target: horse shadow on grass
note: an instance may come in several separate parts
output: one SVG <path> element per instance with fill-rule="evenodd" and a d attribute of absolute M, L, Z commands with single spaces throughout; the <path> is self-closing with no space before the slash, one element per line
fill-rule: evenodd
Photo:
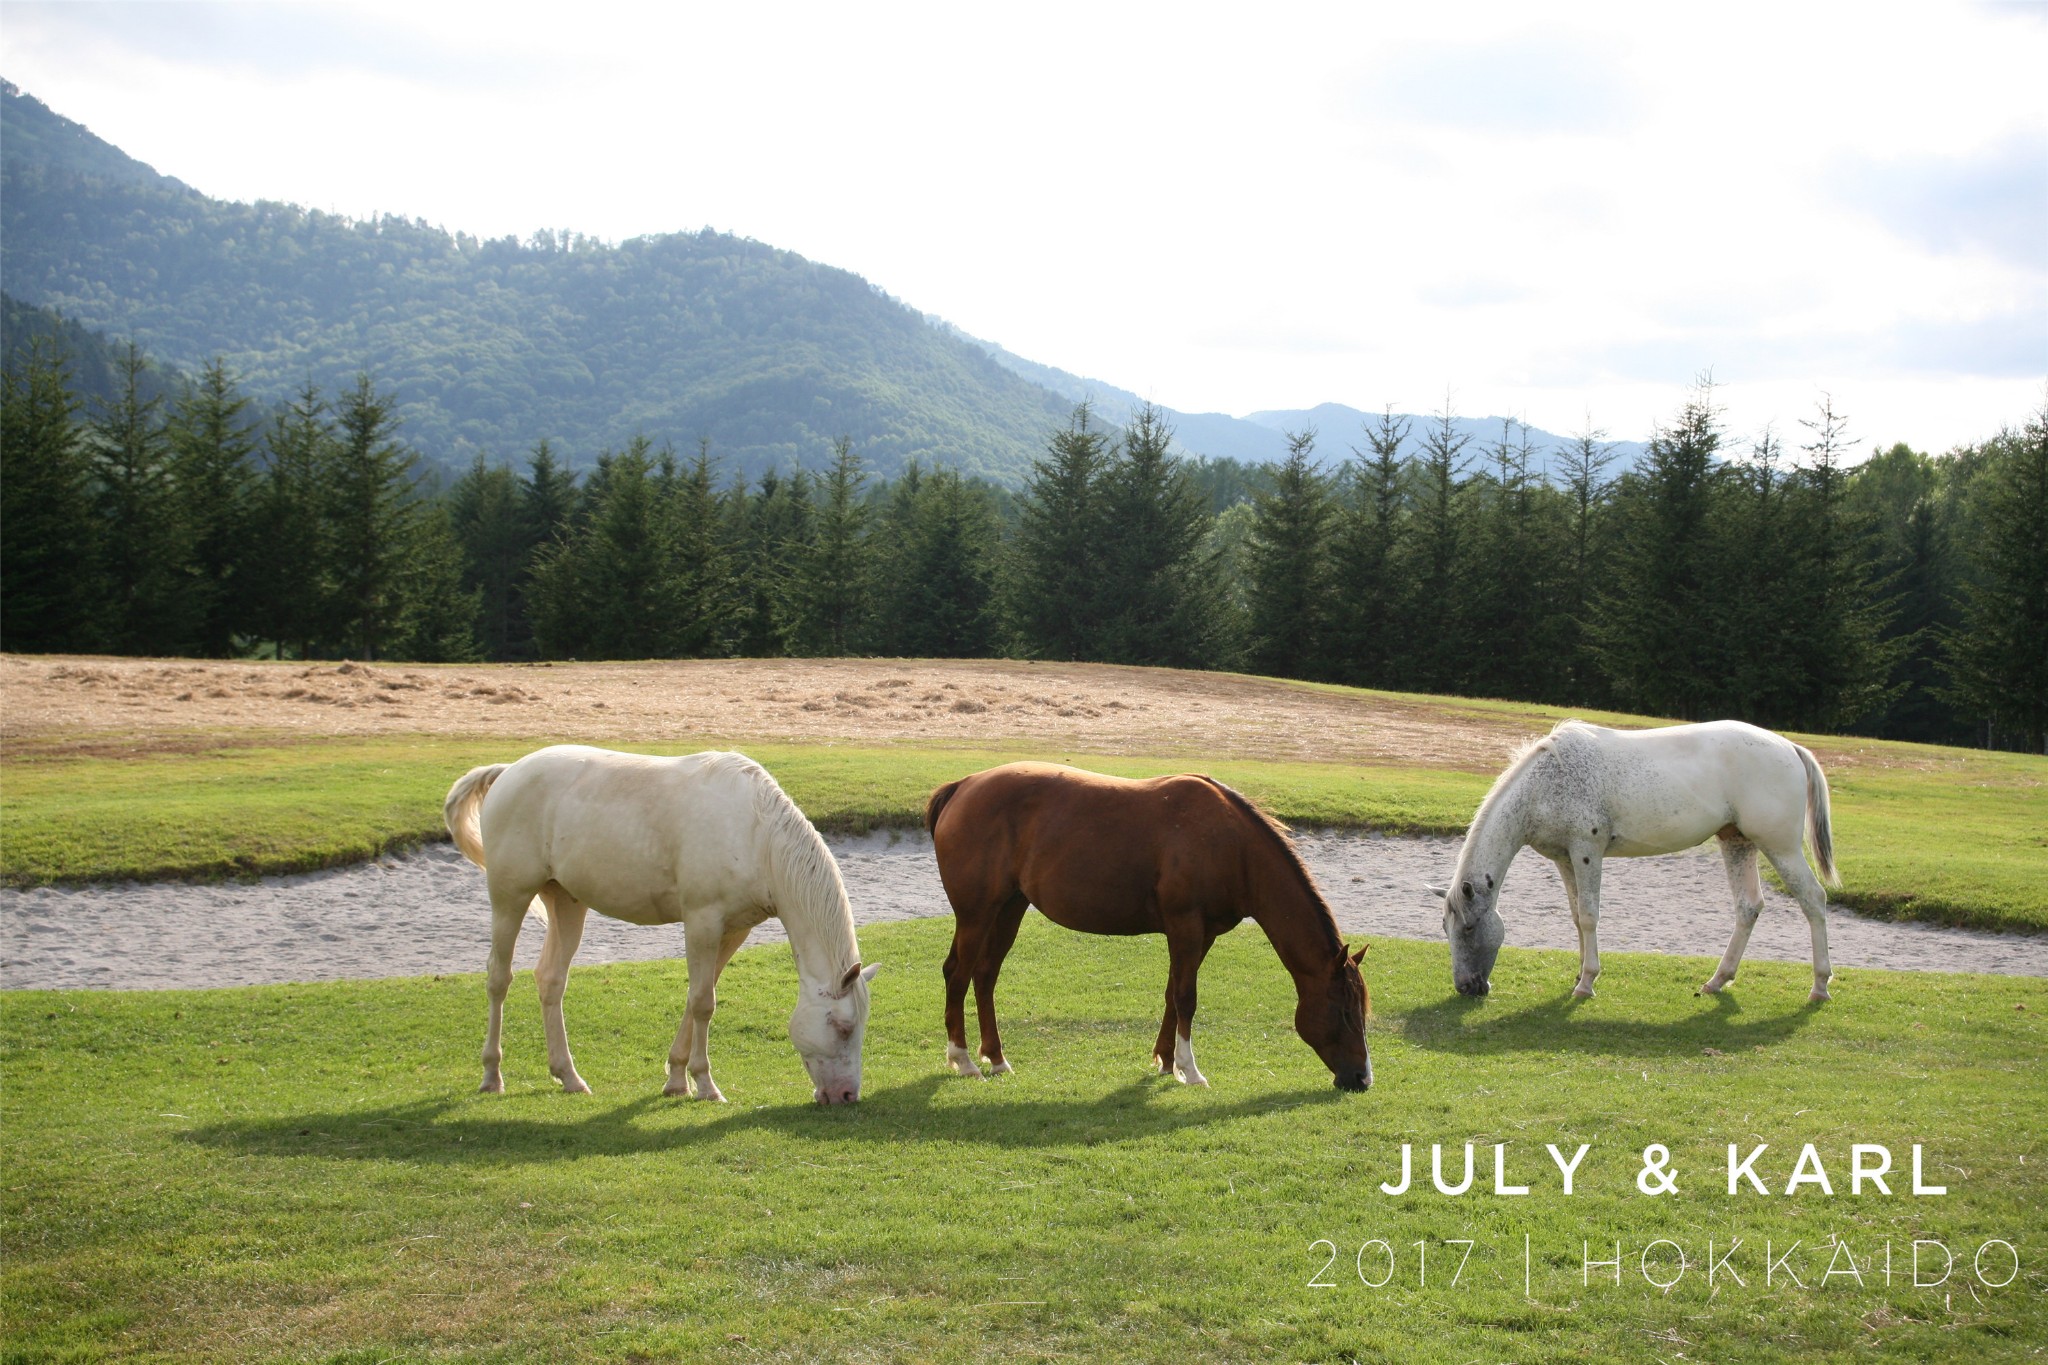
<path fill-rule="evenodd" d="M 1428 1050 L 1469 1055 L 1490 1055 L 1524 1052 L 1570 1052 L 1650 1058 L 1699 1057 L 1708 1046 L 1724 1053 L 1770 1047 L 1790 1040 L 1816 1021 L 1824 1009 L 1841 1007 L 1810 1004 L 1749 1014 L 1733 992 L 1698 996 L 1698 1007 L 1686 1017 L 1653 1021 L 1602 1014 L 1600 1001 L 1575 999 L 1568 990 L 1518 1009 L 1504 1011 L 1498 997 L 1478 998 L 1454 995 L 1402 1012 L 1399 1036 L 1409 1043 Z"/>
<path fill-rule="evenodd" d="M 757 1130 L 809 1142 L 889 1144 L 942 1141 L 1033 1148 L 1129 1142 L 1299 1108 L 1365 1102 L 1330 1088 L 1280 1090 L 1206 1106 L 1159 1104 L 1157 1098 L 1177 1081 L 1144 1075 L 1095 1098 L 1001 1098 L 990 1104 L 940 1103 L 944 1091 L 979 1084 L 939 1073 L 870 1092 L 856 1106 L 828 1109 L 812 1104 L 709 1106 L 653 1093 L 613 1104 L 595 1097 L 547 1096 L 558 1112 L 544 1117 L 494 1112 L 505 1100 L 466 1096 L 423 1099 L 399 1104 L 216 1123 L 187 1131 L 182 1140 L 240 1155 L 322 1157 L 331 1159 L 513 1165 L 678 1150 Z"/>

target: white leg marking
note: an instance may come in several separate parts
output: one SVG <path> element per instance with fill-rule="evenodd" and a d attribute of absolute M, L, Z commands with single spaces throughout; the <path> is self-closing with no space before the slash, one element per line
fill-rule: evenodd
<path fill-rule="evenodd" d="M 947 1049 L 947 1062 L 954 1072 L 962 1077 L 981 1078 L 982 1074 L 968 1049 L 949 1043 Z"/>
<path fill-rule="evenodd" d="M 1210 1083 L 1197 1068 L 1189 1037 L 1182 1036 L 1177 1038 L 1175 1046 L 1174 1073 L 1183 1084 L 1206 1086 Z"/>

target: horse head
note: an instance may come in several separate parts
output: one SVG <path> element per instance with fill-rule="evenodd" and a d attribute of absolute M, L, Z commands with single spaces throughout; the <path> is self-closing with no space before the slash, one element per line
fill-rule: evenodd
<path fill-rule="evenodd" d="M 821 1104 L 851 1103 L 858 1100 L 861 1080 L 861 1054 L 869 1008 L 869 984 L 879 969 L 879 964 L 864 967 L 856 961 L 836 983 L 803 987 L 789 1025 L 790 1038 L 814 1083 L 814 1099 Z"/>
<path fill-rule="evenodd" d="M 1459 994 L 1482 997 L 1490 991 L 1490 975 L 1505 935 L 1505 926 L 1495 907 L 1498 887 L 1492 875 L 1481 875 L 1478 880 L 1462 880 L 1456 890 L 1434 885 L 1429 888 L 1445 899 L 1444 926 L 1451 950 L 1454 985 Z"/>
<path fill-rule="evenodd" d="M 1335 1085 L 1343 1090 L 1362 1091 L 1371 1087 L 1373 1074 L 1364 1032 L 1369 996 L 1358 965 L 1366 950 L 1362 947 L 1353 955 L 1340 948 L 1338 957 L 1320 983 L 1301 981 L 1295 1021 L 1296 1031 L 1332 1071 Z"/>

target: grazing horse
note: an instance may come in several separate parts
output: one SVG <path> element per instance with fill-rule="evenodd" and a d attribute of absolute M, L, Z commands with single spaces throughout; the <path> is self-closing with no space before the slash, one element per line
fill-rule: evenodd
<path fill-rule="evenodd" d="M 512 763 L 475 768 L 454 783 L 445 801 L 446 824 L 460 851 L 486 871 L 493 916 L 487 985 L 489 1006 L 481 1091 L 502 1092 L 500 1028 L 516 939 L 530 907 L 548 925 L 536 974 L 552 1073 L 570 1094 L 589 1091 L 571 1060 L 561 1005 L 588 908 L 635 925 L 683 924 L 688 965 L 687 1006 L 669 1055 L 666 1094 L 723 1101 L 709 1069 L 708 1038 L 717 978 L 754 926 L 771 917 L 781 918 L 795 958 L 801 988 L 788 1030 L 823 1104 L 857 1100 L 870 982 L 879 966 L 862 967 L 847 896 L 835 860 L 817 832 L 764 768 L 739 753 L 710 752 L 682 757 L 651 757 L 578 746 L 555 746 Z"/>
<path fill-rule="evenodd" d="M 1365 950 L 1348 956 L 1332 915 L 1281 826 L 1229 787 L 1204 776 L 1184 775 L 1134 781 L 1041 763 L 1014 763 L 938 787 L 925 808 L 944 886 L 957 917 L 954 943 L 944 965 L 949 1064 L 962 1076 L 982 1075 L 965 1042 L 963 1001 L 970 980 L 978 1002 L 981 1057 L 995 1073 L 1009 1072 L 993 1011 L 996 980 L 1027 908 L 1034 905 L 1052 922 L 1082 932 L 1118 935 L 1165 933 L 1170 957 L 1164 1016 L 1153 1053 L 1155 1066 L 1189 1084 L 1204 1085 L 1190 1042 L 1198 969 L 1216 937 L 1250 917 L 1262 927 L 1297 986 L 1296 1031 L 1331 1070 L 1339 1089 L 1365 1090 L 1373 1079 L 1364 1033 L 1367 993 L 1357 965 Z"/>
<path fill-rule="evenodd" d="M 1446 899 L 1445 924 L 1457 991 L 1484 996 L 1505 929 L 1495 906 L 1502 880 L 1517 851 L 1526 844 L 1552 860 L 1560 871 L 1580 938 L 1581 968 L 1573 995 L 1590 998 L 1600 967 L 1596 936 L 1603 857 L 1665 855 L 1717 836 L 1735 903 L 1735 929 L 1718 968 L 1700 990 L 1712 995 L 1732 981 L 1763 903 L 1757 858 L 1760 849 L 1801 905 L 1811 930 L 1814 1002 L 1828 1000 L 1831 969 L 1827 947 L 1825 883 L 1840 885 L 1833 857 L 1828 786 L 1812 752 L 1778 735 L 1740 722 L 1726 721 L 1623 732 L 1570 720 L 1524 750 L 1499 777 L 1475 814 L 1449 888 L 1431 887 Z M 1802 831 L 1810 838 L 1819 879 L 1810 871 L 1802 851 Z"/>

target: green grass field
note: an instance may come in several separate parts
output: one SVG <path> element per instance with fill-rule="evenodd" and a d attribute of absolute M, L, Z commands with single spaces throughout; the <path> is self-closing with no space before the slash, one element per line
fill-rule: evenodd
<path fill-rule="evenodd" d="M 795 975 L 782 947 L 744 951 L 724 979 L 712 1053 L 729 1106 L 662 1099 L 663 1057 L 684 993 L 681 963 L 577 968 L 568 998 L 571 1037 L 594 1096 L 563 1097 L 548 1079 L 531 981 L 516 982 L 507 1020 L 507 1095 L 476 1096 L 484 994 L 478 976 L 180 993 L 9 993 L 0 1007 L 1 1104 L 4 1360 L 1047 1360 L 1686 1361 L 2028 1359 L 2048 1341 L 2041 1108 L 2048 984 L 2031 980 L 1844 971 L 1832 1006 L 1810 1008 L 1799 964 L 1751 963 L 1726 997 L 1692 995 L 1707 960 L 1612 954 L 1596 1001 L 1571 1004 L 1569 955 L 1506 950 L 1487 1000 L 1452 997 L 1442 945 L 1379 943 L 1368 957 L 1376 1088 L 1344 1096 L 1289 1028 L 1289 983 L 1254 927 L 1224 938 L 1206 965 L 1196 1036 L 1207 1092 L 1146 1074 L 1165 964 L 1161 942 L 1072 936 L 1031 916 L 1001 984 L 1014 1077 L 975 1083 L 942 1074 L 940 970 L 950 926 L 931 922 L 866 928 L 863 954 L 880 963 L 860 1106 L 818 1110 L 784 1031 Z M 1429 1186 L 1429 1144 L 1445 1144 L 1456 1173 L 1465 1142 L 1480 1144 L 1474 1191 L 1450 1198 Z M 1889 1147 L 1894 1196 L 1848 1193 L 1851 1143 Z M 1728 1143 L 1770 1145 L 1756 1166 L 1774 1193 L 1726 1195 Z M 1960 1258 L 1943 1286 L 1911 1286 L 1912 1239 L 1940 1240 Z M 1970 1261 L 1993 1238 L 2018 1248 L 2018 1277 L 2000 1289 L 1979 1281 Z M 1667 1145 L 1679 1190 L 1652 1197 L 1635 1187 L 1642 1149 Z M 1783 1192 L 1803 1143 L 1813 1143 L 1836 1192 Z M 1591 1144 L 1566 1199 L 1543 1146 Z M 1402 1143 L 1420 1144 L 1416 1188 L 1388 1197 Z M 1910 1196 L 1912 1143 L 1946 1196 Z M 1491 1193 L 1495 1142 L 1527 1197 Z M 1982 1279 L 2004 1280 L 2011 1256 L 1991 1245 Z"/>
<path fill-rule="evenodd" d="M 68 880 L 198 878 L 307 870 L 361 860 L 388 848 L 444 837 L 439 806 L 452 779 L 476 763 L 510 760 L 551 740 L 396 737 L 308 741 L 236 736 L 120 757 L 63 749 L 12 754 L 0 763 L 0 879 L 16 885 Z M 1868 743 L 1928 760 L 1920 767 L 1839 767 L 1832 775 L 1836 845 L 1845 881 L 1836 903 L 1881 915 L 1988 928 L 2048 932 L 2048 761 L 2037 757 Z M 1018 748 L 748 744 L 744 748 L 771 769 L 809 817 L 827 830 L 916 825 L 933 786 L 1014 758 L 1052 758 L 1137 777 L 1201 767 L 1293 822 L 1448 834 L 1461 832 L 1494 775 L 1456 769 L 1230 759 L 1194 764 L 1184 757 L 1140 758 Z M 719 741 L 702 738 L 640 748 L 649 752 L 687 752 Z M 1497 704 L 1444 702 L 1445 708 L 1489 708 Z"/>

